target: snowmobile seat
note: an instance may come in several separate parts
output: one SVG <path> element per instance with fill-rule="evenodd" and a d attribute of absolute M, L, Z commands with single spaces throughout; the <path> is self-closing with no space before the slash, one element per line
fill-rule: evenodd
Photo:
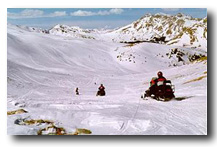
<path fill-rule="evenodd" d="M 170 83 L 171 85 L 171 81 L 170 80 L 166 80 L 166 81 L 163 82 L 166 83 Z"/>

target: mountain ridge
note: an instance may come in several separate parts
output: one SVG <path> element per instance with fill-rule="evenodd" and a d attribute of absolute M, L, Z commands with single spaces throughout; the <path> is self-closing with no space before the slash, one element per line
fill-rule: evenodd
<path fill-rule="evenodd" d="M 70 26 L 62 24 L 58 24 L 48 30 L 31 27 L 26 27 L 22 26 L 22 28 L 32 31 L 36 32 L 68 37 L 77 38 L 93 39 L 107 41 L 126 43 L 150 42 L 154 43 L 158 43 L 177 46 L 182 47 L 196 48 L 201 49 L 207 51 L 207 17 L 203 18 L 194 18 L 191 16 L 180 13 L 174 15 L 170 15 L 162 13 L 155 14 L 146 14 L 140 18 L 125 26 L 116 29 L 110 30 L 105 29 L 101 30 L 95 29 L 84 29 L 77 26 Z"/>
<path fill-rule="evenodd" d="M 155 38 L 165 37 L 164 43 L 171 45 L 171 44 L 179 46 L 185 46 L 197 48 L 201 48 L 206 49 L 207 47 L 207 19 L 206 17 L 202 19 L 196 18 L 179 13 L 177 15 L 157 14 L 153 15 L 147 14 L 135 21 L 130 24 L 119 29 L 113 32 L 113 35 L 117 37 L 113 38 L 114 41 L 130 42 L 135 41 L 153 41 L 157 42 Z"/>

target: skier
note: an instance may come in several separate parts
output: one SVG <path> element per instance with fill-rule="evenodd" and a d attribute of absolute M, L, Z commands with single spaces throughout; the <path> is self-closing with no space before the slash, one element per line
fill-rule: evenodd
<path fill-rule="evenodd" d="M 79 90 L 77 86 L 77 88 L 75 90 L 76 95 L 79 95 L 79 91 L 77 90 Z"/>
<path fill-rule="evenodd" d="M 102 83 L 98 89 L 98 91 L 96 95 L 96 96 L 100 95 L 98 96 L 104 96 L 105 94 L 105 87 L 103 85 Z"/>

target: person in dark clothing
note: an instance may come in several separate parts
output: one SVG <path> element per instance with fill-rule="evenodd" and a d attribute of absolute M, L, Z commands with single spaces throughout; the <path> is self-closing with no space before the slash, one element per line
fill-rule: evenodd
<path fill-rule="evenodd" d="M 79 95 L 79 91 L 77 90 L 79 90 L 77 86 L 77 88 L 75 90 L 76 95 Z"/>
<path fill-rule="evenodd" d="M 159 82 L 160 81 L 164 81 L 162 82 L 166 81 L 166 78 L 164 77 L 162 72 L 160 71 L 157 73 L 158 77 L 157 81 Z"/>
<path fill-rule="evenodd" d="M 104 90 L 105 88 L 102 83 L 98 89 L 100 90 Z"/>
<path fill-rule="evenodd" d="M 165 79 L 167 78 L 163 77 L 163 74 L 160 70 L 157 74 L 158 78 L 157 77 L 153 77 L 151 81 L 150 82 L 150 86 L 148 90 L 146 90 L 146 92 L 147 96 L 151 96 L 153 93 L 154 95 L 157 87 L 157 83 L 161 81 L 163 82 L 167 80 Z"/>
<path fill-rule="evenodd" d="M 156 83 L 157 85 L 157 80 L 158 78 L 157 77 L 153 77 L 151 81 L 150 82 L 150 86 L 148 90 L 146 90 L 147 97 L 148 96 L 150 96 L 155 93 Z"/>
<path fill-rule="evenodd" d="M 150 83 L 150 89 L 149 87 L 150 95 L 155 93 L 156 86 L 157 84 L 157 79 L 159 78 L 153 77 Z"/>
<path fill-rule="evenodd" d="M 105 87 L 103 85 L 102 83 L 98 89 L 98 91 L 96 95 L 96 96 L 101 95 L 99 96 L 104 96 L 105 94 Z"/>

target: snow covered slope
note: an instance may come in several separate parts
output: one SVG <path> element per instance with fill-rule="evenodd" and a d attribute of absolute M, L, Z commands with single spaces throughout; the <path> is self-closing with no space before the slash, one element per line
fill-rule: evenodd
<path fill-rule="evenodd" d="M 185 15 L 180 13 L 176 15 L 170 15 L 159 13 L 161 14 L 156 14 L 154 15 L 148 14 L 142 17 L 138 20 L 111 33 L 110 35 L 115 37 L 113 39 L 114 41 L 125 42 L 148 41 L 155 41 L 154 37 L 158 38 L 163 37 L 165 37 L 165 40 L 169 46 L 170 44 L 181 46 L 185 46 L 204 49 L 205 51 L 207 48 L 207 18 L 202 19 L 194 18 Z"/>
<path fill-rule="evenodd" d="M 49 120 L 54 122 L 55 126 L 62 127 L 69 133 L 75 132 L 77 128 L 85 128 L 91 130 L 93 135 L 99 134 L 120 135 L 142 134 L 146 135 L 153 134 L 207 134 L 207 81 L 206 74 L 207 68 L 206 61 L 198 62 L 192 62 L 192 58 L 198 57 L 200 61 L 202 56 L 206 56 L 206 52 L 202 50 L 152 43 L 126 44 L 115 42 L 83 38 L 77 38 L 34 32 L 12 25 L 8 25 L 8 88 L 8 111 L 16 110 L 21 108 L 26 110 L 27 113 L 8 115 L 8 134 L 37 135 L 39 130 L 51 125 L 44 123 L 25 125 L 25 120 Z M 150 99 L 144 100 L 140 99 L 141 94 L 148 88 L 150 79 L 155 76 L 158 70 L 162 70 L 164 74 L 167 78 L 172 80 L 176 87 L 176 97 L 183 99 L 182 101 L 175 100 L 165 103 Z M 106 86 L 106 97 L 95 97 L 98 87 L 102 82 Z M 81 95 L 75 96 L 74 89 L 78 86 Z M 52 130 L 48 130 L 47 133 L 52 132 Z"/>
<path fill-rule="evenodd" d="M 51 29 L 49 31 L 50 34 L 58 35 L 63 36 L 67 36 L 76 38 L 80 38 L 95 39 L 95 38 L 91 36 L 92 33 L 95 33 L 94 30 L 82 29 L 78 27 L 70 27 L 66 25 L 61 25 L 59 24 L 55 26 Z M 88 35 L 89 33 L 90 35 Z"/>
<path fill-rule="evenodd" d="M 176 15 L 171 15 L 160 13 L 155 15 L 147 14 L 139 19 L 126 26 L 120 28 L 116 30 L 110 30 L 84 29 L 77 27 L 72 26 L 72 27 L 65 25 L 61 25 L 59 24 L 50 29 L 49 32 L 51 34 L 70 37 L 77 38 L 95 39 L 100 40 L 104 40 L 108 41 L 109 40 L 117 42 L 142 42 L 147 41 L 145 42 L 165 43 L 168 45 L 175 45 L 181 47 L 185 47 L 198 48 L 207 51 L 207 19 L 206 17 L 202 19 L 198 18 L 193 18 L 190 16 L 185 15 L 180 13 Z M 158 40 L 161 38 L 164 38 L 163 41 Z"/>
<path fill-rule="evenodd" d="M 11 27 L 16 27 L 21 29 L 19 30 L 23 30 L 31 32 L 35 32 L 48 34 L 49 33 L 48 30 L 40 28 L 25 26 L 21 25 L 17 25 L 15 26 L 11 24 L 6 24 Z"/>

